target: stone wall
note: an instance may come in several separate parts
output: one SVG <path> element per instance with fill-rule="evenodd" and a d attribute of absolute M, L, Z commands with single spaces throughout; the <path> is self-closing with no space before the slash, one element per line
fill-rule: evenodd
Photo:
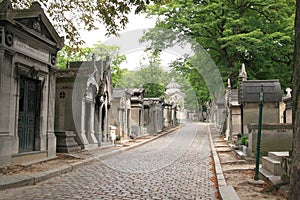
<path fill-rule="evenodd" d="M 244 134 L 248 134 L 247 125 L 251 123 L 258 123 L 259 113 L 259 104 L 257 103 L 245 103 L 243 110 L 243 118 Z M 279 123 L 279 107 L 278 103 L 264 103 L 263 110 L 263 123 Z"/>
<path fill-rule="evenodd" d="M 273 151 L 288 151 L 292 149 L 292 137 L 293 133 L 292 124 L 270 124 L 265 123 L 262 125 L 261 136 L 261 156 L 265 156 L 268 152 Z M 258 126 L 257 124 L 249 124 L 248 127 L 249 133 L 249 137 L 248 156 L 253 157 L 255 157 L 256 153 L 257 140 Z"/>

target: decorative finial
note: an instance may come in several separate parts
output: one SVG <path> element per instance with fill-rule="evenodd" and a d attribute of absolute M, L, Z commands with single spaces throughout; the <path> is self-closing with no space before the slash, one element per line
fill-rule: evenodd
<path fill-rule="evenodd" d="M 291 96 L 292 89 L 291 88 L 287 88 L 286 91 L 287 92 L 286 97 L 291 97 L 292 95 Z"/>

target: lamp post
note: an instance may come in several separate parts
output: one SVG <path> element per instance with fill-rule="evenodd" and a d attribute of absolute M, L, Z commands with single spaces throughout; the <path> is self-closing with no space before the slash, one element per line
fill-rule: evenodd
<path fill-rule="evenodd" d="M 263 104 L 264 98 L 263 83 L 261 86 L 259 108 L 259 112 L 258 129 L 257 139 L 256 154 L 256 163 L 254 179 L 255 181 L 259 180 L 259 164 L 260 156 L 261 136 L 262 120 Z"/>

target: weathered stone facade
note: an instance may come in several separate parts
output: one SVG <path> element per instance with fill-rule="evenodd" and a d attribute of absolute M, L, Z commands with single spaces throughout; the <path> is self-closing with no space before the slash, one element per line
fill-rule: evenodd
<path fill-rule="evenodd" d="M 151 134 L 152 133 L 156 133 L 162 130 L 163 128 L 163 99 L 161 98 L 144 98 L 144 127 L 148 128 L 147 129 L 147 133 Z"/>
<path fill-rule="evenodd" d="M 110 67 L 109 60 L 104 61 L 71 62 L 67 69 L 61 70 L 58 71 L 57 80 L 57 92 L 56 99 L 57 101 L 55 127 L 56 132 L 69 131 L 73 131 L 76 135 L 75 139 L 82 149 L 91 149 L 111 142 L 109 128 L 110 122 L 110 111 L 112 95 L 111 70 Z"/>
<path fill-rule="evenodd" d="M 56 59 L 57 51 L 63 47 L 64 41 L 57 33 L 45 15 L 39 3 L 34 2 L 29 9 L 19 10 L 13 10 L 9 0 L 5 0 L 0 3 L 0 103 L 0 167 L 48 159 L 56 156 L 56 138 L 54 134 L 54 117 L 55 95 Z"/>
<path fill-rule="evenodd" d="M 277 151 L 275 152 L 282 151 L 288 151 L 292 150 L 293 131 L 293 127 L 292 124 L 282 124 L 276 123 L 278 124 L 270 123 L 263 123 L 261 129 L 262 132 L 261 137 L 261 144 L 260 146 L 261 150 L 261 154 L 262 156 L 266 156 L 268 152 Z M 249 143 L 247 155 L 251 157 L 255 157 L 256 155 L 257 141 L 258 129 L 258 125 L 257 123 L 255 124 L 248 124 L 249 134 Z"/>
<path fill-rule="evenodd" d="M 146 131 L 144 127 L 144 92 L 145 92 L 143 88 L 132 88 L 128 89 L 128 91 L 131 96 L 131 112 L 130 117 L 131 117 L 130 121 L 130 125 L 131 133 L 133 137 L 138 137 L 146 133 Z"/>
<path fill-rule="evenodd" d="M 186 111 L 184 107 L 184 101 L 185 95 L 180 89 L 181 87 L 173 78 L 167 86 L 166 85 L 166 90 L 164 94 L 165 100 L 163 107 L 164 105 L 164 112 L 163 116 L 164 120 L 164 125 L 165 127 L 172 126 L 177 125 L 175 124 L 182 122 L 180 121 L 186 120 L 187 116 Z"/>
<path fill-rule="evenodd" d="M 263 123 L 274 123 L 276 124 L 280 122 L 280 117 L 281 113 L 280 109 L 280 105 L 282 101 L 281 88 L 279 80 L 247 80 L 247 74 L 245 69 L 245 65 L 243 64 L 241 71 L 239 75 L 239 89 L 232 89 L 230 85 L 230 80 L 228 81 L 228 85 L 226 93 L 226 107 L 227 121 L 226 138 L 232 139 L 234 135 L 241 134 L 239 135 L 245 134 L 246 136 L 249 132 L 248 131 L 247 125 L 251 123 L 258 123 L 259 105 L 259 95 L 261 90 L 261 86 L 263 86 L 264 96 L 263 119 Z"/>
<path fill-rule="evenodd" d="M 125 89 L 113 89 L 113 95 L 111 111 L 111 125 L 115 126 L 116 128 L 116 136 L 120 136 L 121 141 L 128 140 L 131 132 L 130 133 L 131 107 L 131 96 L 129 92 Z"/>

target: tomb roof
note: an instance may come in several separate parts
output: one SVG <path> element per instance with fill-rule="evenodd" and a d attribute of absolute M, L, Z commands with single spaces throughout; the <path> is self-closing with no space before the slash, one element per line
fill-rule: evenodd
<path fill-rule="evenodd" d="M 179 89 L 182 87 L 176 82 L 175 81 L 173 77 L 172 79 L 168 85 L 167 84 L 166 89 Z"/>
<path fill-rule="evenodd" d="M 113 88 L 113 98 L 121 98 L 127 96 L 129 96 L 129 94 L 126 89 L 119 88 L 115 88 L 114 90 Z"/>
<path fill-rule="evenodd" d="M 48 43 L 52 46 L 56 46 L 56 48 L 61 49 L 64 45 L 64 38 L 59 36 L 57 32 L 45 14 L 41 6 L 38 2 L 33 2 L 30 8 L 26 9 L 14 9 L 12 8 L 10 0 L 3 0 L 0 4 L 0 21 L 4 21 L 8 22 L 13 26 L 23 32 L 40 39 L 41 40 Z"/>
<path fill-rule="evenodd" d="M 282 96 L 281 87 L 279 80 L 246 80 L 248 81 L 243 81 L 241 89 L 241 102 L 244 103 L 258 103 L 261 90 L 261 86 L 263 85 L 264 97 L 264 102 L 278 102 L 282 100 Z"/>

